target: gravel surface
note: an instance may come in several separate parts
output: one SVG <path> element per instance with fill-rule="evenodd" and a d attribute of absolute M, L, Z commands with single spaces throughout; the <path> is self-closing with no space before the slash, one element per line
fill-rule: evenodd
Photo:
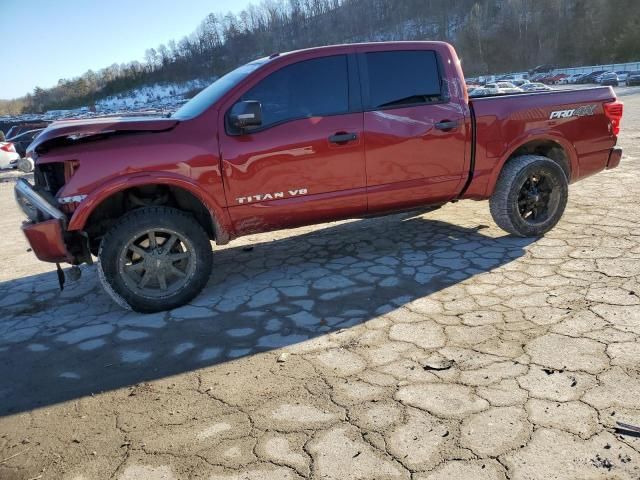
<path fill-rule="evenodd" d="M 640 434 L 615 430 L 616 420 L 640 426 L 640 94 L 627 95 L 621 145 L 626 151 L 620 167 L 572 185 L 566 215 L 553 231 L 540 240 L 509 238 L 492 223 L 486 203 L 464 201 L 425 215 L 397 215 L 383 218 L 341 222 L 244 238 L 214 250 L 214 273 L 205 291 L 190 305 L 166 313 L 142 315 L 121 311 L 98 286 L 95 267 L 82 266 L 83 277 L 59 293 L 53 266 L 36 261 L 19 230 L 21 218 L 11 194 L 16 172 L 0 173 L 0 393 L 0 479 L 35 479 L 303 479 L 640 479 Z"/>

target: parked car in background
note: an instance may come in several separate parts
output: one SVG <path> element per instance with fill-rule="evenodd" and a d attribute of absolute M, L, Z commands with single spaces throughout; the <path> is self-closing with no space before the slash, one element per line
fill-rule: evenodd
<path fill-rule="evenodd" d="M 578 84 L 585 84 L 590 82 L 591 77 L 591 73 L 584 73 L 586 74 L 582 74 L 579 78 L 576 79 L 575 83 Z"/>
<path fill-rule="evenodd" d="M 619 76 L 618 77 L 619 82 L 626 82 L 629 72 L 625 71 L 619 71 L 615 73 Z"/>
<path fill-rule="evenodd" d="M 515 80 L 510 83 L 513 83 L 516 87 L 520 87 L 520 88 L 525 84 L 527 84 L 532 83 L 528 80 L 526 79 L 518 79 L 520 80 Z"/>
<path fill-rule="evenodd" d="M 21 158 L 26 156 L 26 152 L 27 148 L 32 141 L 36 138 L 38 134 L 44 130 L 44 128 L 40 128 L 38 129 L 30 130 L 19 134 L 16 136 L 10 138 L 10 139 Z"/>
<path fill-rule="evenodd" d="M 20 155 L 17 153 L 13 143 L 9 142 L 0 142 L 0 169 L 16 168 Z"/>
<path fill-rule="evenodd" d="M 496 95 L 500 93 L 498 89 L 496 88 L 489 88 L 485 87 L 478 87 L 473 89 L 468 92 L 468 95 L 473 98 L 488 96 L 492 95 Z"/>
<path fill-rule="evenodd" d="M 601 75 L 598 82 L 600 85 L 607 86 L 618 86 L 619 84 L 619 79 L 617 73 L 613 72 L 608 72 Z"/>
<path fill-rule="evenodd" d="M 640 72 L 632 72 L 634 73 L 629 73 L 626 80 L 626 85 L 629 86 L 633 86 L 640 85 Z"/>
<path fill-rule="evenodd" d="M 568 77 L 568 75 L 564 73 L 560 73 L 560 74 L 553 75 L 550 79 L 549 83 L 553 85 L 559 84 L 562 80 Z"/>
<path fill-rule="evenodd" d="M 556 75 L 550 73 L 544 75 L 537 79 L 537 83 L 551 84 L 555 83 Z"/>
<path fill-rule="evenodd" d="M 558 81 L 558 84 L 572 84 L 576 83 L 577 79 L 578 79 L 584 75 L 580 74 L 576 73 L 577 74 L 571 74 L 563 78 Z"/>
<path fill-rule="evenodd" d="M 542 83 L 534 82 L 535 83 L 530 83 L 526 84 L 521 87 L 523 91 L 528 92 L 533 92 L 548 91 L 553 90 L 551 87 Z"/>
<path fill-rule="evenodd" d="M 23 123 L 14 125 L 7 131 L 5 135 L 7 140 L 10 140 L 23 133 L 31 130 L 38 129 L 43 129 L 47 127 L 50 122 L 42 121 Z"/>
<path fill-rule="evenodd" d="M 578 83 L 582 84 L 597 83 L 597 77 L 606 72 L 605 70 L 598 70 L 600 71 L 595 71 L 585 75 L 581 77 Z"/>
<path fill-rule="evenodd" d="M 499 93 L 519 93 L 523 90 L 517 87 L 513 83 L 507 82 L 495 82 L 497 83 L 486 84 L 485 87 L 492 89 L 497 89 Z"/>

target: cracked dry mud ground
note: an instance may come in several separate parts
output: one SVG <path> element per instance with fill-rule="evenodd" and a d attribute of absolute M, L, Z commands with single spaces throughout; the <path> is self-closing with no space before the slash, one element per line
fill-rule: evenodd
<path fill-rule="evenodd" d="M 561 223 L 543 239 L 510 239 L 491 222 L 486 203 L 462 202 L 422 216 L 399 215 L 378 219 L 344 222 L 250 237 L 215 250 L 215 272 L 205 292 L 189 306 L 165 313 L 145 316 L 120 311 L 97 286 L 94 267 L 85 267 L 83 278 L 59 294 L 52 268 L 33 259 L 18 231 L 20 216 L 11 199 L 11 180 L 0 185 L 0 200 L 3 204 L 0 282 L 0 479 L 303 479 L 640 479 L 640 438 L 614 431 L 616 419 L 640 425 L 640 185 L 640 95 L 627 96 L 621 144 L 625 150 L 622 166 L 571 186 L 569 207 Z"/>

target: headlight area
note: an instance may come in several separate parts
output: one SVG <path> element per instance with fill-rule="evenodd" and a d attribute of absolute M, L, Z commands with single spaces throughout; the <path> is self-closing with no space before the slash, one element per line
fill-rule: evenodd
<path fill-rule="evenodd" d="M 78 160 L 67 160 L 62 162 L 38 163 L 35 168 L 34 173 L 35 184 L 34 189 L 60 208 L 66 214 L 72 214 L 80 203 L 87 195 L 81 195 L 59 196 L 60 192 L 80 167 Z"/>
<path fill-rule="evenodd" d="M 84 232 L 67 232 L 68 215 L 59 208 L 59 203 L 49 197 L 46 191 L 39 190 L 24 179 L 19 179 L 16 183 L 14 191 L 16 201 L 30 221 L 23 224 L 22 229 L 34 252 L 39 259 L 47 262 L 79 264 L 84 262 L 93 263 L 88 247 L 88 239 Z"/>
<path fill-rule="evenodd" d="M 48 199 L 48 195 L 38 192 L 26 179 L 19 179 L 16 183 L 14 191 L 15 199 L 18 205 L 25 214 L 32 222 L 36 223 L 48 220 L 55 219 L 59 221 L 66 227 L 67 219 L 66 215 L 55 205 L 55 202 Z"/>
<path fill-rule="evenodd" d="M 70 215 L 74 212 L 82 201 L 87 198 L 87 195 L 71 195 L 73 196 L 58 197 L 58 202 L 60 205 L 60 209 L 65 213 Z"/>

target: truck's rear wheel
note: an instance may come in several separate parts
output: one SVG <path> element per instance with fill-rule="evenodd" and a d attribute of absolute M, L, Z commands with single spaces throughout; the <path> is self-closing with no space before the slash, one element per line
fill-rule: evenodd
<path fill-rule="evenodd" d="M 118 304 L 125 304 L 136 311 L 149 313 L 178 307 L 193 299 L 204 287 L 211 273 L 212 263 L 211 245 L 207 234 L 194 218 L 182 211 L 166 207 L 149 207 L 135 210 L 122 217 L 103 238 L 99 251 L 99 272 L 106 289 Z"/>
<path fill-rule="evenodd" d="M 493 218 L 497 225 L 507 232 L 517 236 L 526 237 L 541 236 L 553 228 L 561 217 L 566 206 L 568 194 L 568 181 L 562 168 L 554 161 L 546 157 L 534 155 L 525 155 L 510 160 L 504 167 L 498 179 L 495 190 L 490 200 L 490 210 Z"/>

